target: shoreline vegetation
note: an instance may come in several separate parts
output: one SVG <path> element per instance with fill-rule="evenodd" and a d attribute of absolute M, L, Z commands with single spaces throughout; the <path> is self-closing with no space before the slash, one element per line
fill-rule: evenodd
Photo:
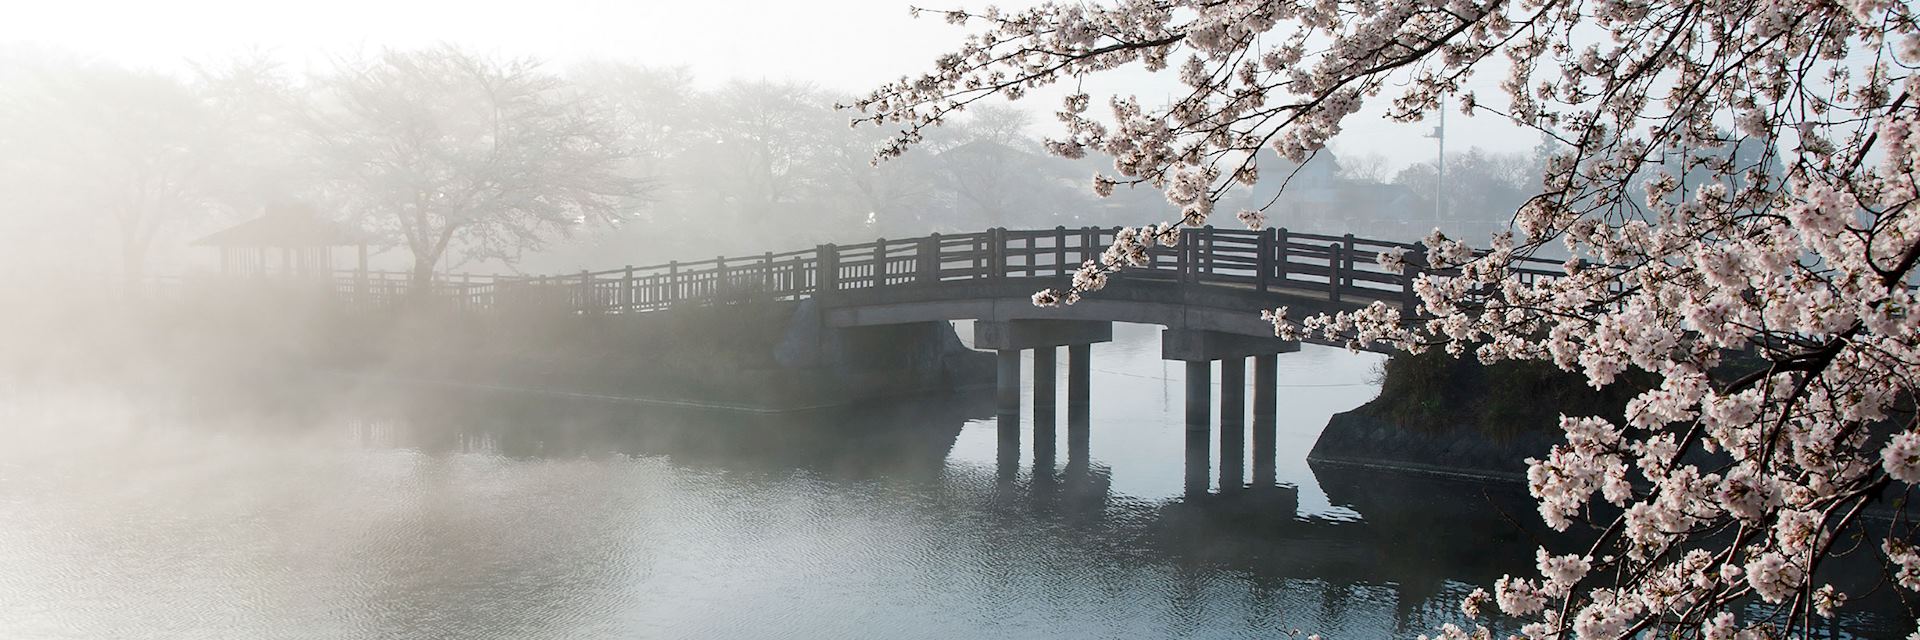
<path fill-rule="evenodd" d="M 1558 427 L 1558 416 L 1600 415 L 1619 419 L 1628 400 L 1656 383 L 1648 377 L 1625 379 L 1598 391 L 1588 387 L 1584 378 L 1539 362 L 1503 362 L 1484 366 L 1469 356 L 1456 358 L 1436 350 L 1417 355 L 1397 354 L 1387 360 L 1380 371 L 1380 393 L 1376 398 L 1352 410 L 1333 415 L 1308 457 L 1313 461 L 1522 483 L 1526 477 L 1525 458 L 1544 458 L 1554 445 L 1565 440 Z"/>

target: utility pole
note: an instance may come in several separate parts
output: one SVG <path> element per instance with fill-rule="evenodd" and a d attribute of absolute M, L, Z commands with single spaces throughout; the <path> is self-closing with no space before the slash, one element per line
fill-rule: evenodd
<path fill-rule="evenodd" d="M 1444 215 L 1445 203 L 1444 197 L 1446 180 L 1445 161 L 1445 126 L 1446 100 L 1444 94 L 1441 98 L 1438 113 L 1439 118 L 1438 123 L 1426 137 L 1438 139 L 1437 178 L 1435 192 L 1436 204 L 1434 218 L 1435 227 L 1438 227 Z"/>

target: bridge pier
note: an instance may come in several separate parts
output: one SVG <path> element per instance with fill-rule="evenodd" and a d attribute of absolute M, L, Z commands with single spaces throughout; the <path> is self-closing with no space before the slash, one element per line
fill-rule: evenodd
<path fill-rule="evenodd" d="M 1210 428 L 1212 363 L 1207 360 L 1192 360 L 1186 362 L 1185 400 L 1186 404 L 1185 422 L 1187 430 L 1205 432 Z"/>
<path fill-rule="evenodd" d="M 1010 484 L 1016 479 L 1020 458 L 1019 420 L 1017 415 L 1002 413 L 997 418 L 996 477 L 1001 484 Z"/>
<path fill-rule="evenodd" d="M 1086 411 L 1074 412 L 1070 404 L 1067 422 L 1067 456 L 1066 471 L 1069 476 L 1084 476 L 1090 464 L 1090 422 Z"/>
<path fill-rule="evenodd" d="M 1246 422 L 1246 358 L 1255 358 L 1254 484 L 1271 485 L 1274 480 L 1275 380 L 1278 354 L 1300 350 L 1299 342 L 1262 337 L 1194 329 L 1167 329 L 1163 331 L 1162 358 L 1186 362 L 1187 491 L 1204 493 L 1211 478 L 1210 443 L 1212 391 L 1212 361 L 1221 360 L 1220 421 L 1220 485 L 1223 492 L 1245 488 Z"/>
<path fill-rule="evenodd" d="M 1056 405 L 1057 347 L 1069 346 L 1069 406 L 1086 405 L 1089 390 L 1087 377 L 1089 344 L 1112 340 L 1111 322 L 1036 319 L 1001 321 L 981 320 L 974 322 L 974 348 L 998 351 L 997 405 L 999 413 L 1018 415 L 1020 408 L 1020 350 L 1034 349 L 1034 411 L 1054 411 Z"/>
<path fill-rule="evenodd" d="M 1227 492 L 1245 488 L 1245 428 L 1244 415 L 1246 403 L 1245 395 L 1246 383 L 1245 379 L 1246 363 L 1244 358 L 1229 358 L 1221 361 L 1220 420 L 1220 491 Z"/>
<path fill-rule="evenodd" d="M 1254 486 L 1262 488 L 1272 487 L 1276 483 L 1277 356 L 1273 355 L 1254 356 L 1252 455 L 1253 465 L 1252 482 Z"/>
<path fill-rule="evenodd" d="M 1185 433 L 1184 492 L 1189 497 L 1204 495 L 1208 492 L 1210 479 L 1210 459 L 1209 432 L 1203 422 L 1201 427 L 1197 429 L 1192 426 L 1190 411 L 1188 428 Z M 1192 371 L 1192 362 L 1188 369 Z M 1204 404 L 1206 395 L 1202 396 Z M 1193 399 L 1190 393 L 1189 402 Z"/>
<path fill-rule="evenodd" d="M 1090 343 L 1078 343 L 1067 345 L 1068 359 L 1067 402 L 1069 419 L 1077 414 L 1084 420 L 1090 405 Z"/>
<path fill-rule="evenodd" d="M 1036 421 L 1040 413 L 1044 411 L 1050 414 L 1054 411 L 1056 404 L 1056 379 L 1057 373 L 1056 364 L 1057 348 L 1053 346 L 1043 346 L 1034 348 L 1033 367 L 1033 398 Z"/>
<path fill-rule="evenodd" d="M 1017 416 L 1020 408 L 1020 370 L 1021 358 L 1019 349 L 997 349 L 996 397 L 997 411 L 1001 416 Z"/>
<path fill-rule="evenodd" d="M 1032 479 L 1035 484 L 1051 484 L 1055 479 L 1057 442 L 1056 417 L 1052 407 L 1046 407 L 1044 411 L 1036 405 L 1033 420 L 1033 458 Z"/>

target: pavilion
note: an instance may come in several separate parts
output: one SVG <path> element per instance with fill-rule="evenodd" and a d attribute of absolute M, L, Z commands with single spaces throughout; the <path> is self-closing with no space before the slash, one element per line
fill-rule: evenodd
<path fill-rule="evenodd" d="M 221 249 L 221 274 L 241 276 L 330 277 L 334 269 L 333 252 L 334 247 L 356 247 L 358 271 L 365 272 L 367 264 L 367 236 L 360 231 L 344 224 L 320 218 L 312 208 L 302 205 L 268 206 L 262 216 L 213 233 L 192 242 L 192 246 L 209 246 Z"/>

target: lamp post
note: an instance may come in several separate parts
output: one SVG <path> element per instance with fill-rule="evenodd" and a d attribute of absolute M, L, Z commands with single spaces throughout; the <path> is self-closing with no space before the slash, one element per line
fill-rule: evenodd
<path fill-rule="evenodd" d="M 1438 111 L 1439 118 L 1438 123 L 1426 137 L 1433 138 L 1438 141 L 1437 176 L 1435 191 L 1436 204 L 1434 222 L 1437 228 L 1443 216 L 1445 205 L 1444 199 L 1445 187 L 1445 124 L 1446 100 L 1442 95 Z"/>

